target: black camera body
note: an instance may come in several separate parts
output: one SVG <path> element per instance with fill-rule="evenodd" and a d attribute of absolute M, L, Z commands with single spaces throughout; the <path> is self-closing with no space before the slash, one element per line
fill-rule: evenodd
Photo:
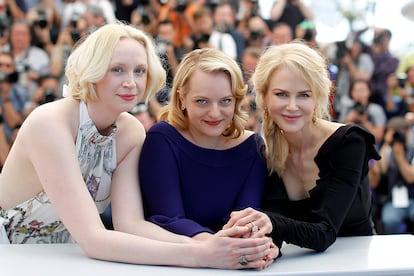
<path fill-rule="evenodd" d="M 363 115 L 367 110 L 367 106 L 365 106 L 359 102 L 356 102 L 352 108 L 354 110 L 360 115 Z"/>
<path fill-rule="evenodd" d="M 403 131 L 399 130 L 395 130 L 394 134 L 393 135 L 393 139 L 391 143 L 392 144 L 394 144 L 396 142 L 402 143 L 404 145 L 406 144 L 405 133 Z"/>
<path fill-rule="evenodd" d="M 179 13 L 183 13 L 186 9 L 188 5 L 187 0 L 177 0 L 177 4 L 175 10 L 175 11 Z"/>
<path fill-rule="evenodd" d="M 9 74 L 2 71 L 0 71 L 0 83 L 6 82 L 7 83 L 15 83 L 17 82 L 19 77 L 18 72 L 14 71 L 14 72 Z"/>
<path fill-rule="evenodd" d="M 151 20 L 148 14 L 149 13 L 143 12 L 141 16 L 141 21 L 144 26 L 146 26 L 150 24 Z"/>
<path fill-rule="evenodd" d="M 39 100 L 39 104 L 43 104 L 55 101 L 56 99 L 56 97 L 54 89 L 46 87 L 43 91 L 43 95 L 40 101 Z"/>
<path fill-rule="evenodd" d="M 375 44 L 379 44 L 386 40 L 387 36 L 387 32 L 385 31 L 379 34 L 375 37 L 374 36 L 373 43 Z"/>
<path fill-rule="evenodd" d="M 5 15 L 0 15 L 0 37 L 3 37 L 4 36 L 4 32 L 9 29 L 10 25 L 10 22 L 7 16 Z"/>
<path fill-rule="evenodd" d="M 43 10 L 38 10 L 37 13 L 38 15 L 34 22 L 34 25 L 40 27 L 38 28 L 45 29 L 47 27 L 48 23 L 46 15 L 46 12 Z"/>
<path fill-rule="evenodd" d="M 406 82 L 406 77 L 400 76 L 397 77 L 398 82 L 398 86 L 401 88 L 405 88 Z"/>
<path fill-rule="evenodd" d="M 337 48 L 335 57 L 337 60 L 341 60 L 349 51 L 347 45 L 346 46 L 346 41 L 338 41 L 340 42 L 336 42 L 336 48 Z"/>
<path fill-rule="evenodd" d="M 263 35 L 262 30 L 250 30 L 249 37 L 250 39 L 254 41 L 259 39 L 263 37 Z"/>
<path fill-rule="evenodd" d="M 208 42 L 210 38 L 210 34 L 204 33 L 202 34 L 200 34 L 202 35 L 198 38 L 197 43 L 206 43 Z"/>

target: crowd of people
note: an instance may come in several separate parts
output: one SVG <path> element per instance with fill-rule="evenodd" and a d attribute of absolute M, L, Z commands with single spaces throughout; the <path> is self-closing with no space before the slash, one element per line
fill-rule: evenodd
<path fill-rule="evenodd" d="M 312 10 L 300 0 L 275 0 L 267 20 L 263 18 L 259 1 L 173 0 L 59 0 L 0 0 L 0 164 L 2 168 L 0 187 L 0 226 L 5 224 L 7 240 L 12 243 L 37 242 L 78 242 L 88 256 L 99 259 L 138 263 L 229 268 L 266 268 L 278 256 L 283 241 L 323 252 L 339 236 L 406 233 L 414 230 L 414 66 L 400 61 L 388 48 L 393 35 L 388 29 L 376 28 L 372 44 L 368 45 L 360 39 L 364 30 L 350 33 L 347 40 L 320 46 L 316 40 L 317 31 Z M 101 241 L 111 241 L 111 246 L 102 246 Z M 164 253 L 161 259 L 153 257 L 160 251 Z M 60 151 L 62 144 L 73 145 Z M 195 252 L 194 258 L 182 261 Z"/>

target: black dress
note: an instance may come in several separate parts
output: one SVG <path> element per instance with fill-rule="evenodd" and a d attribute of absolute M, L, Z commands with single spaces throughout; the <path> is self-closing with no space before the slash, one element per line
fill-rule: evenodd
<path fill-rule="evenodd" d="M 295 201 L 289 200 L 283 181 L 275 172 L 267 178 L 263 204 L 263 209 L 271 219 L 273 227 L 271 235 L 276 245 L 280 248 L 283 241 L 318 251 L 324 251 L 335 241 L 337 236 L 354 236 L 371 235 L 375 233 L 371 216 L 372 200 L 368 175 L 370 159 L 381 159 L 375 147 L 373 135 L 358 126 L 348 125 L 339 128 L 326 140 L 317 153 L 315 161 L 319 169 L 319 177 L 314 188 L 309 191 L 310 197 L 302 200 Z"/>

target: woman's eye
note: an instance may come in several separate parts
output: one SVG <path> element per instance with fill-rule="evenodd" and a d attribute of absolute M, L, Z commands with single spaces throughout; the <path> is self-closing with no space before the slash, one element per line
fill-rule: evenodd
<path fill-rule="evenodd" d="M 232 99 L 230 98 L 226 99 L 225 99 L 222 101 L 224 105 L 225 103 L 226 105 L 231 103 L 232 101 Z"/>
<path fill-rule="evenodd" d="M 114 69 L 113 67 L 111 71 L 119 73 L 123 72 L 123 69 L 120 67 L 114 67 Z"/>
<path fill-rule="evenodd" d="M 207 101 L 203 99 L 200 99 L 196 100 L 196 103 L 201 104 L 206 104 L 207 102 Z"/>
<path fill-rule="evenodd" d="M 279 97 L 283 97 L 287 95 L 285 92 L 275 92 L 274 95 Z"/>
<path fill-rule="evenodd" d="M 135 73 L 140 75 L 145 73 L 146 71 L 146 69 L 144 68 L 139 68 L 135 70 Z"/>
<path fill-rule="evenodd" d="M 300 97 L 308 98 L 311 97 L 311 92 L 307 91 L 307 92 L 300 93 L 299 96 Z"/>

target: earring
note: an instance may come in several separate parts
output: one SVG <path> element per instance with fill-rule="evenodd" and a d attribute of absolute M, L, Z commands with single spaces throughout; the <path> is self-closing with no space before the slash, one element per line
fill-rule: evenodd
<path fill-rule="evenodd" d="M 183 104 L 181 107 L 182 112 L 183 111 L 185 110 L 185 106 Z"/>
<path fill-rule="evenodd" d="M 269 114 L 268 116 L 268 110 L 269 109 L 265 108 L 264 113 L 264 118 L 267 122 L 268 118 Z"/>
<path fill-rule="evenodd" d="M 315 112 L 313 112 L 312 117 L 312 123 L 315 124 L 317 119 Z"/>

